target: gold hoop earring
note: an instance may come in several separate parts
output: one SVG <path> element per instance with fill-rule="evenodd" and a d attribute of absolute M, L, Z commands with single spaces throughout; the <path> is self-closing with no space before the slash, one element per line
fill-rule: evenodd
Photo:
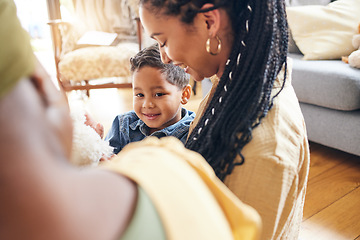
<path fill-rule="evenodd" d="M 221 41 L 219 37 L 218 36 L 217 34 L 215 37 L 218 42 L 217 48 L 216 52 L 212 52 L 210 46 L 210 37 L 207 39 L 206 44 L 206 51 L 212 55 L 216 55 L 220 53 L 221 51 Z"/>

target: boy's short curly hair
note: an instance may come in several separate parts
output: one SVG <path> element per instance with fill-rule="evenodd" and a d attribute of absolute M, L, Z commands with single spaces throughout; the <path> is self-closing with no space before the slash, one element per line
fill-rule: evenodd
<path fill-rule="evenodd" d="M 181 89 L 189 84 L 189 79 L 188 75 L 184 71 L 184 70 L 179 67 L 172 64 L 164 64 L 161 60 L 160 52 L 157 44 L 155 44 L 150 46 L 139 51 L 135 56 L 130 59 L 131 67 L 131 73 L 133 74 L 134 72 L 139 70 L 143 67 L 147 66 L 159 69 L 161 73 L 165 74 L 165 76 L 168 82 L 176 86 Z"/>

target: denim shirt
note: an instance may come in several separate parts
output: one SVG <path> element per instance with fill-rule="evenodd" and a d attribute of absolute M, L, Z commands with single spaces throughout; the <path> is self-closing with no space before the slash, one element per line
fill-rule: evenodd
<path fill-rule="evenodd" d="M 109 142 L 110 146 L 114 147 L 114 153 L 116 154 L 121 151 L 124 146 L 131 142 L 139 141 L 143 139 L 148 136 L 155 136 L 159 138 L 167 136 L 173 136 L 179 139 L 184 143 L 186 141 L 189 129 L 190 124 L 195 117 L 195 113 L 184 108 L 182 108 L 181 113 L 182 117 L 180 121 L 161 130 L 155 132 L 149 135 L 149 127 L 136 115 L 134 111 L 131 111 L 121 115 L 118 115 L 114 120 L 111 128 L 107 134 L 105 140 Z"/>

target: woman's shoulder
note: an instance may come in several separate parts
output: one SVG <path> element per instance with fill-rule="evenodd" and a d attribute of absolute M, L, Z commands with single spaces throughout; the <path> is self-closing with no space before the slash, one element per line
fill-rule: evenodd
<path fill-rule="evenodd" d="M 292 77 L 292 66 L 293 62 L 291 58 L 288 57 L 286 63 L 285 63 L 280 71 L 277 76 L 274 83 L 274 88 L 276 89 L 281 88 L 284 83 L 284 79 L 285 81 L 285 86 L 291 85 Z"/>

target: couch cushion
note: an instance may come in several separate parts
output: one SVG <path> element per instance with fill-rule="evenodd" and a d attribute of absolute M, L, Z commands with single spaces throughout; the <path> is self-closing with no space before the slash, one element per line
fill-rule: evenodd
<path fill-rule="evenodd" d="M 339 60 L 322 60 L 312 61 L 302 60 L 302 54 L 288 54 L 293 60 L 292 83 L 300 102 L 302 102 L 329 108 L 348 111 L 353 110 L 360 109 L 360 69 L 351 68 L 349 65 Z"/>
<path fill-rule="evenodd" d="M 311 5 L 326 5 L 330 3 L 332 1 L 328 0 L 285 0 L 287 6 L 294 6 Z"/>
<path fill-rule="evenodd" d="M 360 156 L 360 110 L 354 111 L 340 111 L 321 107 L 310 104 L 300 103 L 300 105 L 305 121 L 307 130 L 308 138 L 311 141 L 319 143 L 323 145 L 341 150 L 353 154 Z"/>
<path fill-rule="evenodd" d="M 77 81 L 88 80 L 111 77 L 130 77 L 130 63 L 129 59 L 138 52 L 138 44 L 134 43 L 121 43 L 117 46 L 111 46 L 89 47 L 81 48 L 68 53 L 64 55 L 59 64 L 59 70 L 64 80 L 69 81 Z"/>
<path fill-rule="evenodd" d="M 288 20 L 291 31 L 296 44 L 304 55 L 304 59 L 310 60 L 327 59 L 341 59 L 342 56 L 348 56 L 351 52 L 355 50 L 351 42 L 353 35 L 357 33 L 357 29 L 360 22 L 360 0 L 339 0 L 325 6 L 315 5 L 288 7 L 287 10 Z"/>

